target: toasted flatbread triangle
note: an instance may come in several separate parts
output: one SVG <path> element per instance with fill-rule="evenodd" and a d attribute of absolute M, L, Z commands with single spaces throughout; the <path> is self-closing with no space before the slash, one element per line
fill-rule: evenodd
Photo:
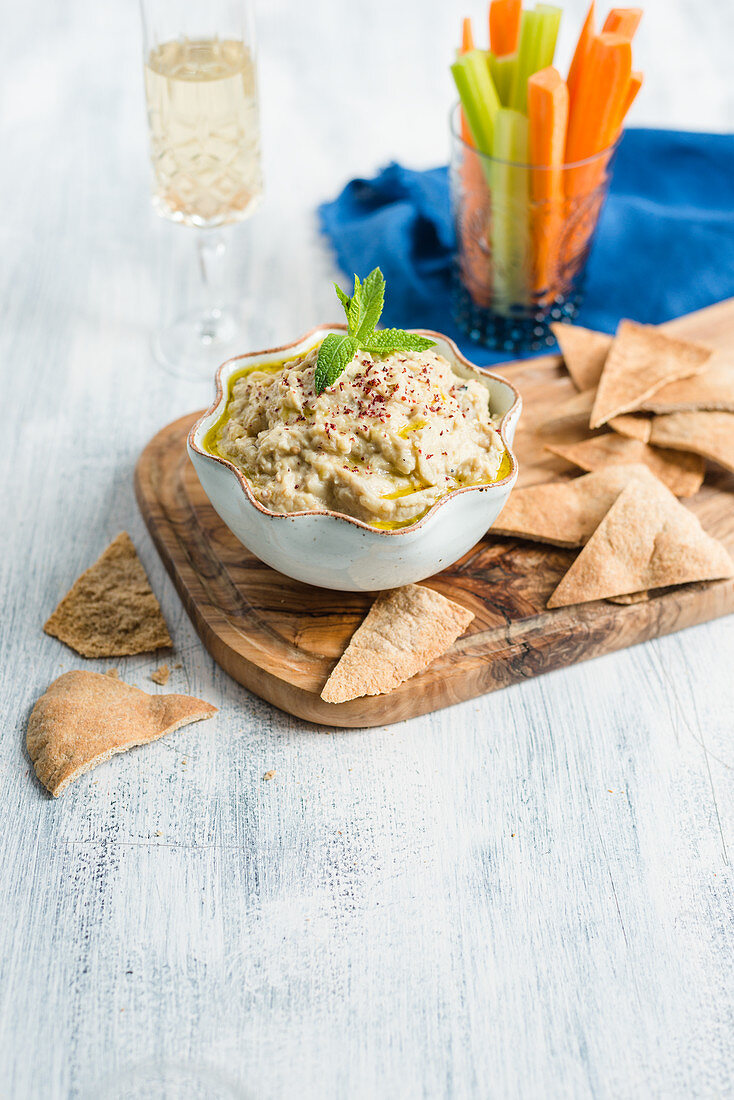
<path fill-rule="evenodd" d="M 730 357 L 730 353 L 720 351 L 714 353 L 700 374 L 668 384 L 662 387 L 643 403 L 642 409 L 662 414 L 679 411 L 713 410 L 734 412 L 734 362 Z"/>
<path fill-rule="evenodd" d="M 734 564 L 723 545 L 705 532 L 696 517 L 654 478 L 630 483 L 622 492 L 548 600 L 548 608 L 559 607 L 685 583 L 726 578 L 734 575 Z"/>
<path fill-rule="evenodd" d="M 564 482 L 545 483 L 514 490 L 489 535 L 503 535 L 523 538 L 565 547 L 581 546 L 587 542 L 622 490 L 631 482 L 654 477 L 645 465 L 617 465 Z"/>
<path fill-rule="evenodd" d="M 565 433 L 568 429 L 587 428 L 596 390 L 591 389 L 576 393 L 555 405 L 552 414 L 538 426 L 542 434 Z"/>
<path fill-rule="evenodd" d="M 592 409 L 595 401 L 596 390 L 592 388 L 575 394 L 555 406 L 552 415 L 541 424 L 539 429 L 541 433 L 546 435 L 566 432 L 572 430 L 588 427 Z M 634 413 L 613 417 L 608 421 L 607 426 L 623 436 L 648 442 L 651 430 L 651 416 Z"/>
<path fill-rule="evenodd" d="M 447 650 L 465 629 L 474 617 L 473 613 L 431 589 L 413 584 L 379 594 L 329 678 L 320 696 L 328 703 L 340 703 L 363 696 L 388 693 L 426 667 Z"/>
<path fill-rule="evenodd" d="M 611 418 L 607 423 L 607 427 L 611 428 L 620 435 L 647 443 L 650 439 L 651 431 L 651 417 L 637 414 L 623 414 Z"/>
<path fill-rule="evenodd" d="M 650 591 L 644 590 L 639 592 L 607 597 L 610 602 L 625 606 L 649 601 L 650 597 Z"/>
<path fill-rule="evenodd" d="M 33 707 L 27 730 L 27 750 L 40 780 L 55 798 L 76 778 L 114 755 L 132 747 L 153 741 L 182 726 L 212 716 L 217 708 L 197 698 L 177 694 L 152 696 L 111 676 L 81 670 L 65 673 L 53 682 Z"/>
<path fill-rule="evenodd" d="M 679 452 L 650 446 L 638 440 L 623 437 L 611 432 L 575 443 L 565 444 L 559 443 L 547 444 L 546 449 L 587 471 L 592 471 L 615 465 L 644 464 L 677 496 L 686 497 L 694 495 L 702 484 L 705 467 L 703 460 L 695 454 Z"/>
<path fill-rule="evenodd" d="M 576 387 L 581 391 L 592 389 L 597 386 L 605 361 L 613 340 L 611 336 L 575 325 L 555 323 L 550 326 L 558 343 L 567 369 Z"/>
<path fill-rule="evenodd" d="M 651 442 L 673 449 L 689 451 L 709 459 L 734 473 L 734 412 L 696 411 L 694 412 L 679 412 L 653 417 Z"/>
<path fill-rule="evenodd" d="M 110 545 L 93 565 L 80 576 L 44 625 L 45 632 L 56 637 L 85 657 L 91 658 L 130 655 L 172 646 L 172 641 L 158 603 L 130 537 L 123 531 Z"/>
<path fill-rule="evenodd" d="M 646 399 L 666 383 L 694 375 L 701 371 L 713 353 L 709 349 L 669 337 L 654 327 L 623 320 L 620 324 L 601 373 L 590 421 L 591 428 L 598 428 L 614 416 L 639 409 Z"/>

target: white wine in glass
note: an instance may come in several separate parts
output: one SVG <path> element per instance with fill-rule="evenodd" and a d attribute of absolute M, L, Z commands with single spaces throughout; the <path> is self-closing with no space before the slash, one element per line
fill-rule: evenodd
<path fill-rule="evenodd" d="M 254 61 L 243 42 L 235 40 L 166 41 L 150 54 L 144 71 L 155 185 L 153 203 L 159 213 L 189 226 L 208 227 L 227 224 L 247 217 L 259 200 L 262 190 L 256 73 Z"/>
<path fill-rule="evenodd" d="M 248 218 L 262 196 L 262 184 L 256 68 L 248 0 L 218 0 L 200 6 L 195 0 L 141 0 L 145 38 L 145 85 L 154 176 L 153 205 L 160 215 L 195 229 L 207 306 L 185 314 L 157 334 L 154 344 L 157 358 L 177 374 L 204 376 L 232 350 L 238 327 L 234 314 L 223 306 L 220 272 L 225 245 L 219 228 Z M 198 22 L 214 23 L 210 34 L 203 34 Z"/>

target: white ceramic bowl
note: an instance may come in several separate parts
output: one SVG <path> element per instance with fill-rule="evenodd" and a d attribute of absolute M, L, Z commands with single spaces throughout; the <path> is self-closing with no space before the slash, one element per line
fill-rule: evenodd
<path fill-rule="evenodd" d="M 271 363 L 306 352 L 329 333 L 343 331 L 345 327 L 336 325 L 312 330 L 290 345 L 229 359 L 218 369 L 216 377 L 217 395 L 212 405 L 192 428 L 187 441 L 188 451 L 205 493 L 221 518 L 243 545 L 269 566 L 299 581 L 326 588 L 347 591 L 370 591 L 391 588 L 427 578 L 458 560 L 484 535 L 501 511 L 517 478 L 517 462 L 511 447 L 521 410 L 521 398 L 515 387 L 501 377 L 476 367 L 463 357 L 454 343 L 443 335 L 427 330 L 415 330 L 437 342 L 436 350 L 448 360 L 459 377 L 479 379 L 487 389 L 490 408 L 499 419 L 499 432 L 512 462 L 510 474 L 493 485 L 460 488 L 439 499 L 423 517 L 410 526 L 385 531 L 334 511 L 282 514 L 272 512 L 256 500 L 245 477 L 231 463 L 207 452 L 202 444 L 208 430 L 224 411 L 231 376 L 244 367 Z"/>

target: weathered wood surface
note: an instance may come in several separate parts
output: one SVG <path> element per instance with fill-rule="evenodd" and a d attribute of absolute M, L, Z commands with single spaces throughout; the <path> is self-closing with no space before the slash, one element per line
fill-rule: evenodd
<path fill-rule="evenodd" d="M 387 728 L 333 733 L 285 715 L 238 686 L 206 653 L 149 538 L 133 497 L 132 470 L 145 443 L 166 423 L 208 403 L 213 387 L 181 383 L 157 370 L 147 342 L 159 315 L 194 282 L 191 235 L 151 214 L 137 9 L 133 2 L 27 1 L 4 9 L 0 119 L 0 365 L 4 413 L 2 554 L 0 567 L 0 1096 L 14 1100 L 130 1100 L 129 1076 L 163 1065 L 172 1083 L 145 1098 L 199 1098 L 191 1076 L 205 1074 L 215 1100 L 466 1100 L 714 1098 L 733 1094 L 732 853 L 734 849 L 733 616 Z M 334 316 L 331 281 L 338 273 L 316 230 L 312 210 L 350 175 L 369 174 L 392 157 L 427 166 L 446 160 L 445 119 L 452 93 L 445 65 L 465 7 L 432 1 L 370 4 L 259 3 L 268 200 L 249 228 L 233 233 L 232 277 L 244 290 L 248 349 L 274 345 Z M 24 725 L 33 700 L 61 670 L 118 666 L 125 679 L 151 690 L 155 656 L 85 663 L 40 630 L 42 622 L 71 582 L 122 528 L 131 531 L 177 643 L 171 690 L 189 690 L 219 705 L 217 718 L 110 761 L 53 803 L 35 783 L 24 748 Z M 634 109 L 638 123 L 727 128 L 734 116 L 729 5 L 649 0 L 637 41 L 647 83 Z M 565 65 L 585 0 L 565 3 L 561 67 Z M 486 4 L 470 5 L 479 34 Z"/>
<path fill-rule="evenodd" d="M 474 611 L 475 617 L 466 634 L 430 667 L 387 696 L 370 697 L 336 705 L 324 703 L 319 696 L 328 675 L 372 601 L 370 595 L 333 593 L 295 582 L 267 567 L 241 545 L 210 506 L 186 453 L 185 438 L 199 413 L 181 418 L 157 434 L 144 451 L 136 470 L 136 493 L 143 516 L 196 629 L 215 660 L 240 683 L 282 709 L 313 722 L 342 727 L 374 726 L 411 718 L 562 667 L 734 612 L 734 580 L 669 589 L 640 604 L 622 607 L 606 601 L 548 611 L 545 603 L 577 552 L 488 535 L 455 565 L 425 582 Z M 555 355 L 498 367 L 521 391 L 525 408 L 516 442 L 521 485 L 570 475 L 569 465 L 544 449 L 545 438 L 536 430 L 574 389 Z M 688 504 L 711 534 L 723 541 L 734 556 L 734 476 L 712 468 L 701 491 Z M 734 300 L 676 321 L 674 331 L 717 348 L 734 347 Z"/>

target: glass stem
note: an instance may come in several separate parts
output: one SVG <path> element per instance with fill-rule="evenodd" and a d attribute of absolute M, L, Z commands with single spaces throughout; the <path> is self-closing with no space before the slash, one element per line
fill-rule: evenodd
<path fill-rule="evenodd" d="M 226 247 L 224 236 L 219 229 L 196 229 L 198 256 L 203 292 L 204 309 L 199 328 L 199 337 L 203 343 L 210 344 L 220 337 L 223 313 L 223 263 Z"/>

